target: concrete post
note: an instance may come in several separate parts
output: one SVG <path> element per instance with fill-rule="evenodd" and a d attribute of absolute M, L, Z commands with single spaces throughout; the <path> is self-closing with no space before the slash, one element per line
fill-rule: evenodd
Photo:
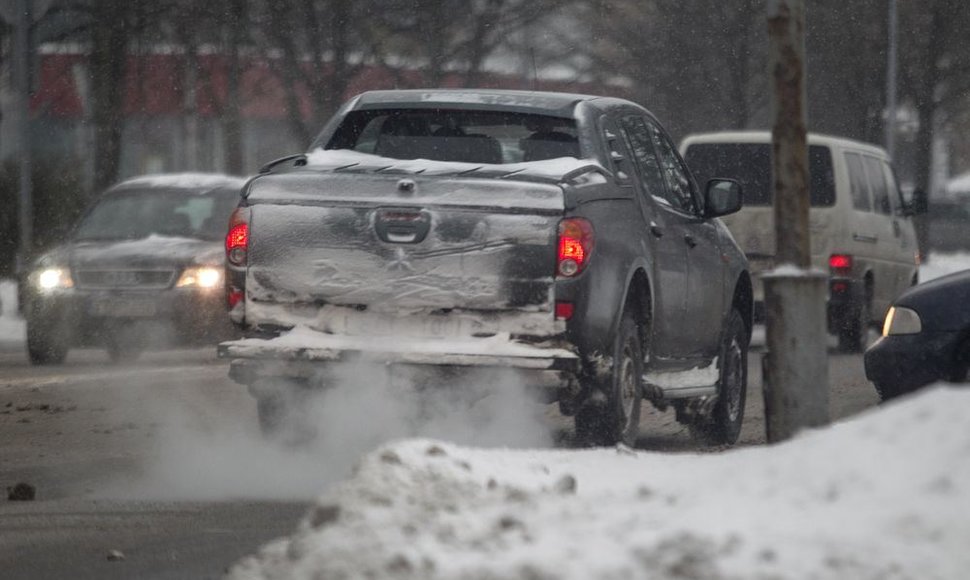
<path fill-rule="evenodd" d="M 772 160 L 773 164 L 775 236 L 776 240 L 775 271 L 765 276 L 766 338 L 767 351 L 763 364 L 767 440 L 773 443 L 789 438 L 802 428 L 828 423 L 828 379 L 825 298 L 827 289 L 825 274 L 811 272 L 809 213 L 810 206 L 804 76 L 804 0 L 768 0 L 767 9 L 769 40 L 769 75 L 773 90 Z"/>

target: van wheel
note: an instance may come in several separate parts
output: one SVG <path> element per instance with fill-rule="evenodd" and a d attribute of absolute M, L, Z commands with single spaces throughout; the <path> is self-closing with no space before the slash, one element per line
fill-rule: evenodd
<path fill-rule="evenodd" d="M 624 312 L 614 345 L 613 356 L 613 368 L 605 384 L 592 386 L 607 396 L 605 401 L 588 401 L 574 418 L 576 437 L 581 443 L 589 446 L 623 444 L 634 446 L 638 436 L 642 396 L 642 380 L 644 355 L 637 323 L 630 312 Z"/>
<path fill-rule="evenodd" d="M 871 317 L 871 290 L 867 288 L 866 297 L 862 303 L 850 309 L 851 314 L 848 319 L 839 321 L 837 333 L 839 351 L 846 353 L 859 353 L 866 349 L 868 338 L 868 330 Z"/>
<path fill-rule="evenodd" d="M 742 318 L 738 310 L 733 310 L 723 335 L 718 361 L 718 397 L 709 416 L 699 418 L 689 426 L 693 436 L 709 445 L 730 445 L 735 443 L 739 437 L 743 421 L 747 386 L 748 335 Z"/>

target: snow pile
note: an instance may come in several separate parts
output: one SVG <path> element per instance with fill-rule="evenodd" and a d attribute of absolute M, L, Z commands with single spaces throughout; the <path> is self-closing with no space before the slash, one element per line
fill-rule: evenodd
<path fill-rule="evenodd" d="M 17 289 L 16 282 L 12 280 L 0 280 L 0 345 L 11 343 L 21 345 L 25 339 L 25 324 L 22 318 L 17 313 Z"/>
<path fill-rule="evenodd" d="M 292 536 L 275 542 L 234 566 L 230 579 L 391 578 L 453 579 L 790 578 L 865 579 L 885 578 L 962 579 L 970 567 L 970 519 L 970 428 L 965 419 L 970 391 L 941 387 L 777 446 L 741 449 L 722 454 L 676 455 L 618 449 L 526 451 L 472 449 L 419 438 L 389 444 L 364 457 L 352 478 L 323 495 Z"/>
<path fill-rule="evenodd" d="M 970 269 L 970 253 L 962 252 L 955 253 L 931 253 L 928 260 L 919 266 L 919 278 L 920 282 L 925 282 L 955 272 Z"/>

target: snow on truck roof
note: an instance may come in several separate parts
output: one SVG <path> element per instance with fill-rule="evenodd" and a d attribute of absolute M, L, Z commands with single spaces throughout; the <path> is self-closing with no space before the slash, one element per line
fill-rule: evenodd
<path fill-rule="evenodd" d="M 579 102 L 604 98 L 596 96 L 580 94 L 534 91 L 471 89 L 448 89 L 418 90 L 369 91 L 358 96 L 353 106 L 354 110 L 404 106 L 416 108 L 436 108 L 453 106 L 460 108 L 494 108 L 533 112 L 559 116 L 571 116 L 573 107 Z"/>
<path fill-rule="evenodd" d="M 346 171 L 432 176 L 453 176 L 488 177 L 502 179 L 530 179 L 560 182 L 589 172 L 609 173 L 600 164 L 593 160 L 568 157 L 507 164 L 488 164 L 416 159 L 410 160 L 390 158 L 348 150 L 326 150 L 318 148 L 306 155 L 306 166 L 315 170 Z"/>
<path fill-rule="evenodd" d="M 213 173 L 182 172 L 184 173 L 175 173 L 153 174 L 135 177 L 124 181 L 112 187 L 112 190 L 140 188 L 199 189 L 200 194 L 217 187 L 236 187 L 241 188 L 245 183 L 246 179 L 242 177 Z"/>

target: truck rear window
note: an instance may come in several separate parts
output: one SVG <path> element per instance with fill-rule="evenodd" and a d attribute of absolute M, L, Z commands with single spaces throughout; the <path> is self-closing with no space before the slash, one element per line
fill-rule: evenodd
<path fill-rule="evenodd" d="M 347 115 L 325 149 L 347 149 L 397 159 L 424 159 L 476 163 L 499 164 L 534 161 L 563 157 L 581 158 L 574 119 L 540 115 L 494 111 L 443 109 L 383 109 L 355 111 Z"/>
<path fill-rule="evenodd" d="M 738 180 L 742 186 L 745 206 L 767 206 L 772 204 L 771 149 L 770 144 L 742 143 L 691 144 L 686 151 L 685 160 L 698 183 L 703 187 L 711 178 L 732 178 Z M 811 205 L 817 207 L 835 205 L 835 194 L 834 177 L 831 154 L 827 146 L 814 145 L 809 147 L 809 160 Z"/>

